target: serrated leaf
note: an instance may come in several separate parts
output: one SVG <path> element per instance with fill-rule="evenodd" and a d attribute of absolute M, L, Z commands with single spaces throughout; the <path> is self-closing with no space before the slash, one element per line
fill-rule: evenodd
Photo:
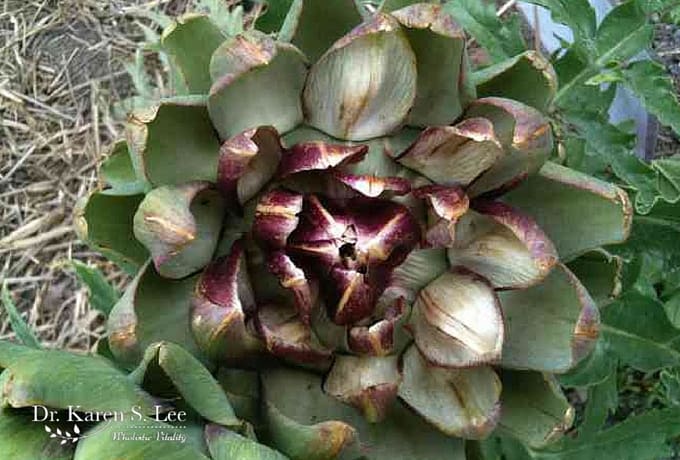
<path fill-rule="evenodd" d="M 661 410 L 650 411 L 642 415 L 634 416 L 615 426 L 599 432 L 586 440 L 580 438 L 566 439 L 559 445 L 544 451 L 532 451 L 532 458 L 539 460 L 557 459 L 564 460 L 583 460 L 587 459 L 610 460 L 652 460 L 669 457 L 672 451 L 666 440 L 680 434 L 680 410 L 674 408 Z"/>
<path fill-rule="evenodd" d="M 107 316 L 120 297 L 119 293 L 115 289 L 107 280 L 103 273 L 97 267 L 93 267 L 77 260 L 72 260 L 71 263 L 80 281 L 87 286 L 90 296 L 89 298 L 91 307 Z"/>
<path fill-rule="evenodd" d="M 230 9 L 227 2 L 223 0 L 198 0 L 195 7 L 200 10 L 202 9 L 209 14 L 210 18 L 220 29 L 224 33 L 231 36 L 236 35 L 243 32 L 243 25 L 244 15 L 243 7 L 239 5 L 234 8 Z"/>
<path fill-rule="evenodd" d="M 674 328 L 668 319 L 661 303 L 636 291 L 630 291 L 603 311 L 601 329 L 604 339 L 608 342 L 610 349 L 622 362 L 630 365 L 636 369 L 646 372 L 654 371 L 667 366 L 675 366 L 680 364 L 680 344 L 678 340 L 680 336 L 680 331 Z"/>
<path fill-rule="evenodd" d="M 568 26 L 574 34 L 575 42 L 580 45 L 589 45 L 594 38 L 597 26 L 596 21 L 595 11 L 588 0 L 526 0 L 530 3 L 545 7 L 550 10 L 554 21 Z"/>
<path fill-rule="evenodd" d="M 584 415 L 584 420 L 579 427 L 579 432 L 581 439 L 593 437 L 593 434 L 603 427 L 610 413 L 616 410 L 618 404 L 617 381 L 616 374 L 612 372 L 606 379 L 588 389 L 588 397 Z"/>
<path fill-rule="evenodd" d="M 172 18 L 161 11 L 141 9 L 133 11 L 133 15 L 142 18 L 146 18 L 150 20 L 157 25 L 164 28 L 172 24 L 173 21 Z"/>
<path fill-rule="evenodd" d="M 580 134 L 586 142 L 586 149 L 606 160 L 615 174 L 631 189 L 635 192 L 635 207 L 637 212 L 645 214 L 650 211 L 659 198 L 657 175 L 650 165 L 646 164 L 634 154 L 633 149 L 635 137 L 610 124 L 603 115 L 584 112 L 570 112 L 566 113 L 567 121 L 575 126 Z"/>
<path fill-rule="evenodd" d="M 628 273 L 633 273 L 635 278 L 626 280 L 624 277 L 624 288 L 635 283 L 637 289 L 652 297 L 656 295 L 652 285 L 658 283 L 666 276 L 670 275 L 680 267 L 680 246 L 677 242 L 680 238 L 680 206 L 667 203 L 660 202 L 646 215 L 635 215 L 631 236 L 624 245 L 610 248 L 630 260 L 637 260 L 639 272 L 635 273 L 631 270 L 633 264 L 629 264 Z"/>
<path fill-rule="evenodd" d="M 646 109 L 658 118 L 661 123 L 672 128 L 676 133 L 680 134 L 680 103 L 672 80 L 663 65 L 650 60 L 646 60 L 633 63 L 622 71 L 623 81 L 640 99 Z"/>
<path fill-rule="evenodd" d="M 146 71 L 144 53 L 144 51 L 141 47 L 136 50 L 134 61 L 125 63 L 124 67 L 131 79 L 136 92 L 141 96 L 145 98 L 152 98 L 154 93 L 150 77 Z"/>
<path fill-rule="evenodd" d="M 488 2 L 477 0 L 451 0 L 444 5 L 444 10 L 451 14 L 455 21 L 461 25 L 489 54 L 493 62 L 498 62 L 510 58 L 523 52 L 526 48 L 520 27 L 521 22 L 518 16 L 512 14 L 509 20 L 501 21 L 496 15 L 496 9 L 493 2 Z"/>
<path fill-rule="evenodd" d="M 6 283 L 3 282 L 1 296 L 2 304 L 9 318 L 11 328 L 19 340 L 25 345 L 32 348 L 38 349 L 42 348 L 36 336 L 22 317 L 18 311 L 12 299 Z"/>
<path fill-rule="evenodd" d="M 585 387 L 602 383 L 605 380 L 615 371 L 617 364 L 617 360 L 608 348 L 609 344 L 602 337 L 597 343 L 593 352 L 576 367 L 569 372 L 558 376 L 559 383 L 566 387 Z"/>
<path fill-rule="evenodd" d="M 591 78 L 599 73 L 608 65 L 624 62 L 638 54 L 649 46 L 653 37 L 653 28 L 644 12 L 635 1 L 628 1 L 614 8 L 604 19 L 600 25 L 594 38 L 592 49 L 588 49 L 587 59 L 588 63 L 577 72 L 573 73 L 569 79 L 560 78 L 561 87 L 555 98 L 555 104 L 562 107 L 569 104 L 570 98 Z M 573 108 L 577 110 L 577 106 L 572 104 Z"/>
<path fill-rule="evenodd" d="M 674 327 L 680 329 L 680 291 L 674 295 L 668 300 L 664 304 L 664 309 L 666 313 L 669 320 L 670 320 Z"/>

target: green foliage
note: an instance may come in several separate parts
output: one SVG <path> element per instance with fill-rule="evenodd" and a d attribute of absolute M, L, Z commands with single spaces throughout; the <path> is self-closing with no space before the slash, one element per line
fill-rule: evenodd
<path fill-rule="evenodd" d="M 650 61 L 641 61 L 633 63 L 622 71 L 622 76 L 624 84 L 637 94 L 649 112 L 658 117 L 661 123 L 671 127 L 676 133 L 680 133 L 680 105 L 672 81 L 661 64 Z"/>
<path fill-rule="evenodd" d="M 523 52 L 526 48 L 521 32 L 520 26 L 521 22 L 517 15 L 510 15 L 508 20 L 502 22 L 496 15 L 496 9 L 493 3 L 476 0 L 451 0 L 444 5 L 447 10 L 482 47 L 488 52 L 493 62 L 498 62 L 512 57 Z"/>
<path fill-rule="evenodd" d="M 91 266 L 76 260 L 72 260 L 71 264 L 79 280 L 88 288 L 90 296 L 89 299 L 91 307 L 107 316 L 119 298 L 119 294 L 116 290 L 106 279 L 103 273 L 96 267 Z"/>
<path fill-rule="evenodd" d="M 6 284 L 3 284 L 0 295 L 1 297 L 2 304 L 9 318 L 12 329 L 20 341 L 25 345 L 37 349 L 41 348 L 38 340 L 33 332 L 17 310 Z"/>
<path fill-rule="evenodd" d="M 206 12 L 210 18 L 226 35 L 231 36 L 241 33 L 244 29 L 244 11 L 242 6 L 240 5 L 230 9 L 225 1 L 221 0 L 196 0 L 196 10 Z"/>
<path fill-rule="evenodd" d="M 642 415 L 634 416 L 611 428 L 604 429 L 593 434 L 586 439 L 579 437 L 563 441 L 560 445 L 543 452 L 532 452 L 531 458 L 542 459 L 580 460 L 587 459 L 646 460 L 655 460 L 672 455 L 671 447 L 664 441 L 669 438 L 680 435 L 680 410 L 674 408 L 670 409 L 650 411 Z M 606 395 L 599 398 L 607 398 Z"/>

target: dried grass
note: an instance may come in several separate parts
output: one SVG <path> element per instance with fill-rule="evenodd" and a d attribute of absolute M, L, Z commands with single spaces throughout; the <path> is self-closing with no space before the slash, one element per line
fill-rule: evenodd
<path fill-rule="evenodd" d="M 69 259 L 84 260 L 101 267 L 114 283 L 122 285 L 124 276 L 78 241 L 72 230 L 71 215 L 74 204 L 96 186 L 97 164 L 105 153 L 106 145 L 121 135 L 121 124 L 111 113 L 111 103 L 130 95 L 131 85 L 123 64 L 132 60 L 137 42 L 142 39 L 134 12 L 139 9 L 158 8 L 173 14 L 181 10 L 186 2 L 127 0 L 74 0 L 46 1 L 0 0 L 0 284 L 7 283 L 20 310 L 46 346 L 73 349 L 89 349 L 103 332 L 101 318 L 88 307 L 86 290 L 82 288 L 68 268 Z M 12 337 L 6 316 L 0 312 L 0 340 Z"/>

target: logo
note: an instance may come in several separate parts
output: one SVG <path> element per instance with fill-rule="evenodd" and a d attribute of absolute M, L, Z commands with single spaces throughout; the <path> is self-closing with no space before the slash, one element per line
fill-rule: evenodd
<path fill-rule="evenodd" d="M 53 429 L 48 425 L 44 425 L 45 431 L 50 434 L 50 438 L 56 438 L 61 439 L 61 445 L 67 444 L 68 442 L 75 443 L 80 439 L 87 436 L 80 436 L 81 432 L 79 427 L 76 423 L 73 426 L 73 435 L 68 431 L 61 432 L 63 431 L 58 428 Z"/>
<path fill-rule="evenodd" d="M 77 442 L 82 439 L 93 436 L 105 430 L 112 423 L 117 423 L 116 429 L 111 431 L 112 440 L 124 442 L 149 442 L 156 441 L 186 443 L 187 436 L 179 430 L 186 429 L 181 424 L 187 421 L 187 412 L 168 410 L 168 406 L 155 406 L 153 415 L 144 414 L 140 406 L 133 406 L 129 411 L 107 412 L 82 411 L 81 406 L 71 406 L 61 411 L 53 410 L 41 405 L 33 406 L 33 412 L 32 423 L 43 423 L 44 429 L 51 439 L 59 440 L 61 445 Z"/>

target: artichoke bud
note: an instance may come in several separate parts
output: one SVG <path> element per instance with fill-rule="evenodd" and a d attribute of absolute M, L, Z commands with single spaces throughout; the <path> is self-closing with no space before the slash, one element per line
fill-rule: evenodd
<path fill-rule="evenodd" d="M 225 141 L 221 147 L 218 166 L 217 185 L 227 201 L 231 204 L 243 205 L 257 194 L 269 181 L 274 175 L 278 167 L 281 156 L 282 147 L 278 133 L 273 127 L 259 127 L 261 128 L 247 130 Z"/>
<path fill-rule="evenodd" d="M 197 285 L 191 304 L 191 326 L 194 338 L 199 346 L 207 355 L 220 362 L 243 364 L 254 357 L 259 357 L 264 350 L 263 346 L 249 321 L 256 309 L 255 299 L 250 282 L 244 257 L 243 241 L 239 240 L 233 244 L 231 251 L 228 255 L 216 260 L 206 268 Z"/>
<path fill-rule="evenodd" d="M 267 34 L 251 30 L 228 37 L 210 15 L 183 17 L 163 35 L 162 42 L 178 79 L 191 94 L 167 98 L 131 116 L 127 144 L 117 146 L 117 158 L 102 171 L 109 189 L 94 192 L 76 213 L 76 226 L 89 243 L 137 269 L 151 258 L 108 317 L 110 352 L 127 367 L 138 363 L 149 344 L 165 340 L 221 367 L 223 376 L 237 369 L 252 371 L 247 397 L 222 382 L 265 443 L 292 460 L 324 460 L 332 458 L 449 458 L 464 449 L 459 438 L 482 439 L 498 427 L 534 448 L 562 431 L 570 421 L 568 403 L 541 375 L 569 371 L 592 350 L 600 328 L 597 306 L 584 286 L 599 288 L 607 300 L 613 293 L 602 257 L 585 259 L 583 255 L 628 237 L 632 210 L 624 190 L 547 161 L 553 147 L 551 124 L 542 111 L 550 106 L 557 82 L 548 61 L 532 51 L 471 74 L 463 32 L 443 2 L 388 1 L 361 24 L 353 0 L 274 1 L 256 24 L 269 24 Z M 213 425 L 207 428 L 209 452 L 229 443 L 253 447 L 256 441 Z M 578 223 L 572 216 L 582 207 L 590 212 Z M 525 382 L 537 397 L 524 395 Z"/>
<path fill-rule="evenodd" d="M 294 308 L 278 305 L 265 305 L 258 308 L 256 319 L 257 330 L 264 341 L 268 350 L 273 354 L 295 364 L 327 371 L 332 360 L 332 352 L 321 344 L 314 334 L 309 326 L 302 321 Z"/>
<path fill-rule="evenodd" d="M 416 345 L 425 359 L 436 365 L 444 367 L 464 367 L 482 364 L 493 364 L 500 361 L 504 335 L 504 325 L 498 298 L 488 282 L 479 276 L 463 270 L 444 273 L 421 290 L 415 303 L 411 317 L 409 327 L 414 336 Z"/>
<path fill-rule="evenodd" d="M 458 186 L 449 187 L 432 185 L 434 186 L 425 186 L 414 190 L 414 195 L 418 198 L 425 199 L 429 206 L 429 224 L 425 235 L 426 245 L 433 247 L 452 247 L 455 240 L 455 228 L 459 218 L 466 213 L 469 207 L 469 199 L 462 188 Z"/>
<path fill-rule="evenodd" d="M 140 205 L 134 217 L 134 235 L 151 253 L 157 271 L 163 276 L 170 278 L 182 278 L 197 271 L 209 262 L 216 247 L 224 211 L 224 201 L 208 182 L 192 182 L 179 186 L 166 186 L 155 189 L 148 193 Z"/>
<path fill-rule="evenodd" d="M 377 423 L 386 417 L 391 405 L 395 400 L 402 377 L 398 367 L 398 356 L 382 357 L 368 357 L 338 356 L 324 384 L 324 391 L 342 401 L 359 409 L 369 423 Z"/>
<path fill-rule="evenodd" d="M 353 353 L 360 355 L 381 356 L 385 356 L 391 354 L 395 349 L 399 332 L 399 328 L 402 322 L 407 315 L 408 309 L 404 297 L 399 296 L 389 305 L 381 315 L 373 315 L 382 317 L 365 326 L 360 325 L 354 326 L 349 329 L 348 340 L 349 347 Z M 389 289 L 383 295 L 388 294 Z M 380 306 L 380 300 L 377 305 Z"/>

